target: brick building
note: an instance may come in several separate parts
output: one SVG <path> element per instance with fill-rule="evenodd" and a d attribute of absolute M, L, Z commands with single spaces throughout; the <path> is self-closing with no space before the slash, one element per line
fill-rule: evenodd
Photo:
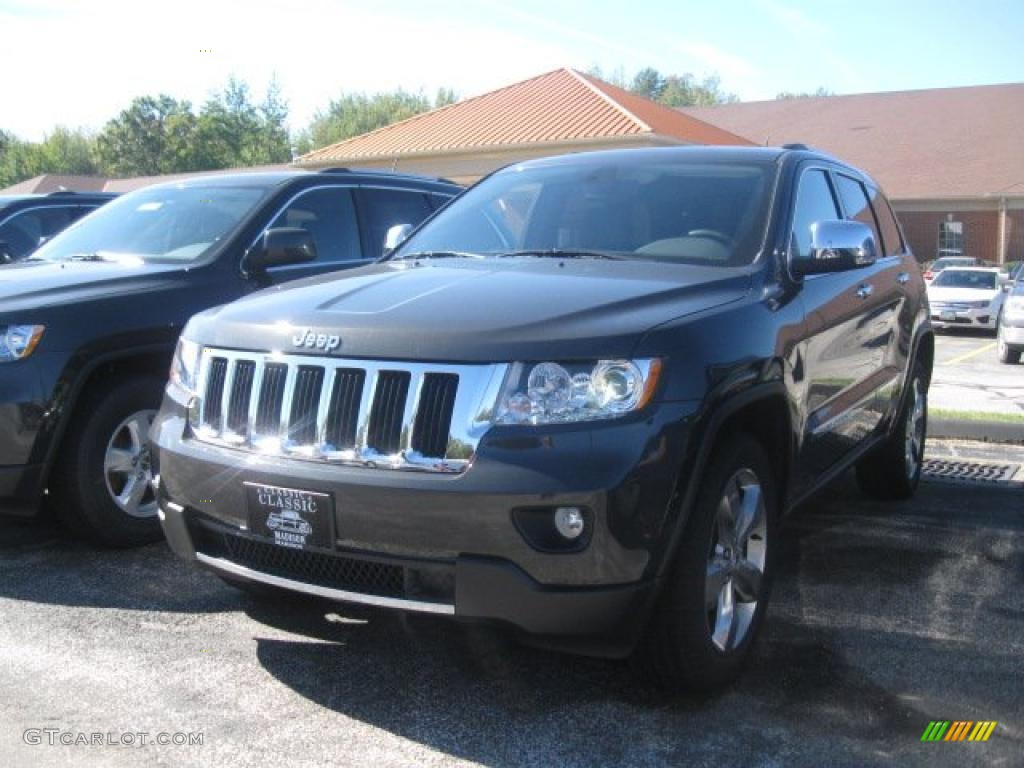
<path fill-rule="evenodd" d="M 879 181 L 891 199 L 915 254 L 923 261 L 942 255 L 968 255 L 999 263 L 1024 259 L 1024 83 L 755 102 L 685 109 L 685 113 L 744 136 L 757 144 L 807 143 L 867 170 Z"/>

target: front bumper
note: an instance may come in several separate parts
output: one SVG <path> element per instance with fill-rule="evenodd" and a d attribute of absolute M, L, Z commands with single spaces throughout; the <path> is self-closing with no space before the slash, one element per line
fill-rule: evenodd
<path fill-rule="evenodd" d="M 1024 314 L 1012 314 L 1008 312 L 1003 315 L 1001 326 L 1002 337 L 1005 344 L 1014 349 L 1024 349 Z"/>
<path fill-rule="evenodd" d="M 998 316 L 998 310 L 994 311 L 990 305 L 982 308 L 971 308 L 967 309 L 946 307 L 942 305 L 932 305 L 930 313 L 932 326 L 939 329 L 956 328 L 974 328 L 995 330 Z"/>
<path fill-rule="evenodd" d="M 260 582 L 322 597 L 510 624 L 540 644 L 602 655 L 624 655 L 635 643 L 656 593 L 657 562 L 676 518 L 670 504 L 696 403 L 652 405 L 642 416 L 604 424 L 563 425 L 520 431 L 496 428 L 482 439 L 471 467 L 459 475 L 404 472 L 263 457 L 188 439 L 181 407 L 167 398 L 153 431 L 160 455 L 160 497 L 164 531 L 173 551 L 231 578 Z M 329 550 L 284 550 L 250 533 L 244 482 L 325 493 L 334 499 L 334 546 Z M 513 519 L 514 510 L 579 506 L 589 511 L 586 546 L 574 551 L 551 551 L 536 547 Z"/>

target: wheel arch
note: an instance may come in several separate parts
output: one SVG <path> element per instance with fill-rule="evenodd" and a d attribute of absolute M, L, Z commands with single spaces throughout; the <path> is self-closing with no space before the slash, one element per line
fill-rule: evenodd
<path fill-rule="evenodd" d="M 141 376 L 150 375 L 160 378 L 165 378 L 174 346 L 157 344 L 129 348 L 110 352 L 94 357 L 79 367 L 72 362 L 65 369 L 58 384 L 50 409 L 57 414 L 43 456 L 44 470 L 41 480 L 41 488 L 45 488 L 49 482 L 54 463 L 79 410 L 80 404 L 105 381 L 117 376 Z"/>

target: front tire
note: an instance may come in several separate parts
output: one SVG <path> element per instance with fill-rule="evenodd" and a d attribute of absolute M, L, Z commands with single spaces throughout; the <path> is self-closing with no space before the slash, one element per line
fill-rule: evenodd
<path fill-rule="evenodd" d="M 102 384 L 89 392 L 77 406 L 77 412 L 60 451 L 50 488 L 57 518 L 74 534 L 106 546 L 127 547 L 156 541 L 161 538 L 155 494 L 152 487 L 153 461 L 149 448 L 148 431 L 160 403 L 163 382 L 153 377 L 137 376 L 105 388 Z"/>
<path fill-rule="evenodd" d="M 882 500 L 903 500 L 913 496 L 920 482 L 927 432 L 927 380 L 925 368 L 920 362 L 915 362 L 894 429 L 881 445 L 859 461 L 856 466 L 856 478 L 861 489 L 871 497 Z"/>
<path fill-rule="evenodd" d="M 711 691 L 722 687 L 738 677 L 763 620 L 770 592 L 778 510 L 773 469 L 763 448 L 753 438 L 741 434 L 728 437 L 713 454 L 660 602 L 632 661 L 660 688 Z"/>

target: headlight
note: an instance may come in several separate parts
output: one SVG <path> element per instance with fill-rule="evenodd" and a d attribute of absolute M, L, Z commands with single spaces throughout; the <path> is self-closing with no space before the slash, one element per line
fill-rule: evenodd
<path fill-rule="evenodd" d="M 44 333 L 45 327 L 41 325 L 9 325 L 0 327 L 0 363 L 10 362 L 26 358 L 35 350 Z"/>
<path fill-rule="evenodd" d="M 1014 312 L 1024 312 L 1024 296 L 1012 296 L 1006 301 L 1005 308 L 1007 311 Z"/>
<path fill-rule="evenodd" d="M 495 423 L 528 425 L 573 422 L 616 418 L 645 406 L 654 391 L 662 367 L 659 359 L 637 360 L 602 360 L 595 363 L 570 363 L 542 362 L 538 364 L 516 363 L 510 366 L 495 411 Z"/>
<path fill-rule="evenodd" d="M 989 306 L 991 302 L 987 300 L 980 300 L 976 301 L 968 302 L 967 305 L 972 308 L 984 308 Z"/>
<path fill-rule="evenodd" d="M 170 368 L 168 392 L 173 398 L 186 407 L 198 391 L 198 372 L 201 348 L 196 342 L 181 338 L 178 342 Z"/>

